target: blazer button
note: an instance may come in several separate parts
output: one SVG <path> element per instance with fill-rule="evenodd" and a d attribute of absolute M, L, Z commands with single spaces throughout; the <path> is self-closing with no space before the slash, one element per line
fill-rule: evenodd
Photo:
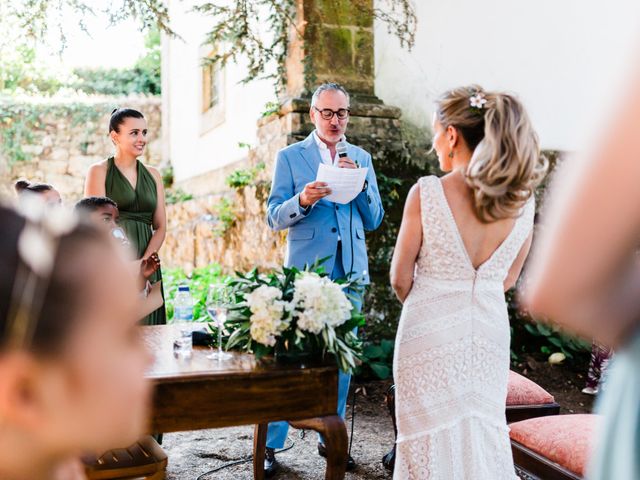
<path fill-rule="evenodd" d="M 335 210 L 339 210 L 339 206 L 337 204 L 335 207 Z"/>
<path fill-rule="evenodd" d="M 290 213 L 290 218 L 294 218 L 298 215 L 296 213 L 292 213 L 291 215 Z"/>
<path fill-rule="evenodd" d="M 333 227 L 331 230 L 332 233 L 336 233 L 337 232 L 337 228 Z"/>

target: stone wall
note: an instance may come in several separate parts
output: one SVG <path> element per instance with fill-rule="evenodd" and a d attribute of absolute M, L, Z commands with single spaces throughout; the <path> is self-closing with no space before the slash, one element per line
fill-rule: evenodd
<path fill-rule="evenodd" d="M 34 98 L 6 99 L 0 100 L 0 196 L 14 197 L 13 184 L 17 179 L 24 178 L 32 181 L 50 183 L 61 192 L 65 203 L 73 203 L 82 196 L 85 176 L 89 166 L 112 155 L 114 148 L 107 134 L 110 112 L 117 106 L 127 106 L 141 111 L 147 119 L 149 131 L 149 140 L 142 162 L 158 165 L 161 159 L 161 102 L 159 97 L 137 97 L 123 98 L 101 97 L 75 97 L 66 100 Z"/>

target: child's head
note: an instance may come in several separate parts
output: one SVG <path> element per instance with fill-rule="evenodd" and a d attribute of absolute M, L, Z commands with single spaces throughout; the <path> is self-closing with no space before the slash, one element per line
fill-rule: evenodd
<path fill-rule="evenodd" d="M 61 195 L 52 185 L 44 183 L 34 183 L 24 180 L 18 180 L 14 185 L 15 190 L 20 195 L 24 193 L 29 193 L 41 195 L 46 203 L 54 204 L 58 204 L 62 203 Z"/>
<path fill-rule="evenodd" d="M 96 225 L 102 226 L 108 231 L 110 231 L 117 227 L 117 225 L 119 218 L 119 211 L 116 202 L 107 197 L 87 197 L 77 202 L 75 206 L 76 213 L 87 215 L 90 221 Z"/>

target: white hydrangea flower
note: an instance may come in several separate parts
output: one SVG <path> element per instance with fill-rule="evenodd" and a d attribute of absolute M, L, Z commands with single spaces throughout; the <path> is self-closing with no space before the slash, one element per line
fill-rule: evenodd
<path fill-rule="evenodd" d="M 268 346 L 274 346 L 277 338 L 289 325 L 289 320 L 282 319 L 286 314 L 292 310 L 292 306 L 287 302 L 282 300 L 282 293 L 279 288 L 263 285 L 246 296 L 246 301 L 252 313 L 250 320 L 250 333 L 252 338 L 259 343 Z"/>
<path fill-rule="evenodd" d="M 294 297 L 292 303 L 300 310 L 296 313 L 298 329 L 315 334 L 319 334 L 325 326 L 334 328 L 344 323 L 351 318 L 352 305 L 344 293 L 343 288 L 326 277 L 321 277 L 316 273 L 304 272 L 294 282 L 295 288 Z"/>
<path fill-rule="evenodd" d="M 485 104 L 488 102 L 482 93 L 479 92 L 474 95 L 470 97 L 470 103 L 471 107 L 481 109 L 483 109 Z"/>

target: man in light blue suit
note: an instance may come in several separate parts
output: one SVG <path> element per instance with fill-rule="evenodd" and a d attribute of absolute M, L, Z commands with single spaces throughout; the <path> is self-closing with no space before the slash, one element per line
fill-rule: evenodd
<path fill-rule="evenodd" d="M 325 257 L 330 257 L 322 264 L 333 279 L 343 277 L 351 272 L 352 278 L 360 278 L 365 285 L 369 283 L 368 259 L 365 241 L 365 231 L 372 231 L 380 226 L 384 213 L 370 154 L 358 147 L 347 143 L 347 155 L 342 157 L 336 154 L 336 144 L 345 140 L 345 134 L 349 119 L 349 95 L 343 87 L 334 83 L 320 85 L 312 96 L 310 116 L 316 128 L 306 139 L 281 150 L 277 156 L 271 192 L 268 201 L 267 222 L 274 231 L 288 229 L 286 258 L 285 265 L 301 268 Z M 331 193 L 327 184 L 315 181 L 320 163 L 346 168 L 367 167 L 368 171 L 363 190 L 353 201 L 344 205 L 331 202 L 323 198 Z M 272 476 L 279 468 L 273 451 L 283 448 L 289 428 L 287 422 L 274 422 L 269 425 L 265 466 L 266 477 Z M 340 371 L 339 377 L 337 413 L 344 419 L 350 380 L 350 375 Z M 321 455 L 326 456 L 326 450 L 321 438 L 317 448 Z M 362 298 L 353 302 L 357 309 L 362 309 Z M 350 456 L 347 469 L 352 470 L 356 465 Z"/>

